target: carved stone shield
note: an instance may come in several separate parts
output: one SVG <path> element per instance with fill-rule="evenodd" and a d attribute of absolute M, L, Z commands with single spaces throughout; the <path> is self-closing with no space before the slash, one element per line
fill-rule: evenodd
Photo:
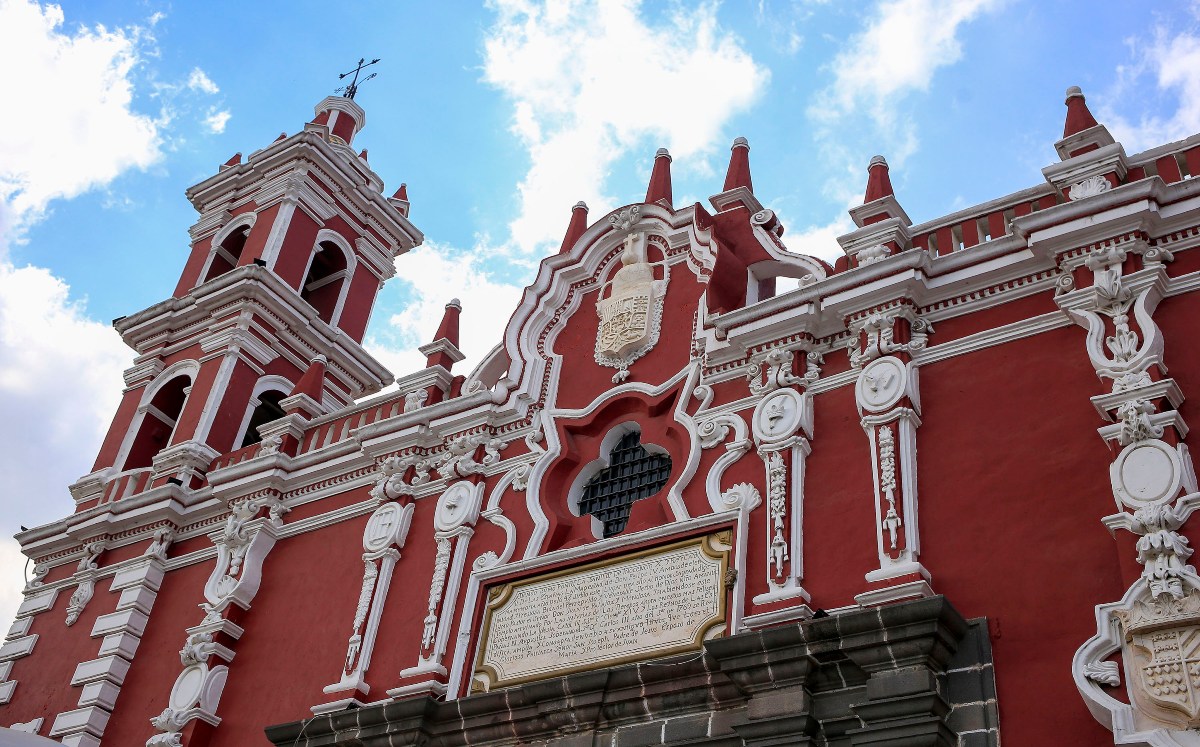
<path fill-rule="evenodd" d="M 1156 714 L 1158 718 L 1188 728 L 1200 727 L 1200 597 L 1193 593 L 1176 600 L 1166 593 L 1149 602 L 1139 601 L 1129 610 L 1116 613 L 1125 637 L 1124 653 L 1128 675 L 1136 680 L 1139 686 L 1130 688 L 1131 695 L 1145 710 Z"/>
<path fill-rule="evenodd" d="M 657 344 L 659 335 L 667 279 L 667 267 L 662 265 L 663 279 L 655 280 L 653 266 L 646 260 L 645 237 L 632 232 L 625 238 L 625 246 L 621 256 L 621 266 L 610 281 L 607 298 L 602 295 L 597 301 L 598 324 L 595 354 L 597 363 L 619 369 L 613 377 L 613 383 L 619 383 L 629 377 L 628 367 Z"/>
<path fill-rule="evenodd" d="M 614 296 L 598 302 L 599 323 L 597 349 L 599 354 L 614 358 L 622 358 L 646 341 L 649 335 L 649 321 L 651 304 L 653 300 L 651 288 L 647 287 L 621 297 Z"/>

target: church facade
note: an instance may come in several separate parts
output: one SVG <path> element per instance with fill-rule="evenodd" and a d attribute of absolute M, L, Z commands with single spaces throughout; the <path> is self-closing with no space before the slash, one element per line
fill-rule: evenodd
<path fill-rule="evenodd" d="M 451 301 L 420 370 L 396 378 L 361 346 L 376 294 L 421 241 L 403 184 L 391 197 L 354 143 L 367 114 L 352 98 L 327 97 L 300 131 L 229 163 L 187 192 L 197 211 L 190 254 L 171 298 L 113 323 L 135 353 L 119 408 L 90 473 L 71 486 L 75 513 L 17 536 L 34 569 L 0 651 L 0 725 L 71 745 L 218 747 L 249 745 L 962 745 L 1200 745 L 1200 580 L 1190 562 L 1200 496 L 1187 441 L 1200 391 L 1200 293 L 1200 135 L 1130 155 L 1070 88 L 1059 158 L 1031 188 L 919 224 L 907 216 L 880 156 L 868 164 L 865 196 L 834 265 L 787 250 L 783 225 L 753 191 L 748 142 L 735 140 L 723 188 L 704 205 L 674 205 L 668 152 L 658 151 L 645 199 L 595 219 L 576 204 L 559 252 L 543 261 L 498 343 L 472 371 L 460 371 L 459 322 L 486 311 Z"/>

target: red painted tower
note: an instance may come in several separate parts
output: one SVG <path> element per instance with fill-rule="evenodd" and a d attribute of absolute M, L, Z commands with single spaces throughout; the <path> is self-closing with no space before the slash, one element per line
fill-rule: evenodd
<path fill-rule="evenodd" d="M 187 191 L 201 217 L 191 229 L 191 252 L 172 298 L 114 323 L 139 358 L 125 376 L 128 387 L 94 465 L 94 471 L 71 488 L 81 510 L 173 481 L 187 490 L 198 486 L 214 457 L 261 441 L 258 426 L 283 414 L 282 403 L 316 355 L 324 355 L 327 374 L 312 395 L 313 415 L 341 407 L 388 384 L 391 375 L 360 347 L 377 290 L 394 273 L 393 258 L 421 242 L 421 234 L 407 221 L 407 200 L 383 198 L 381 180 L 351 148 L 354 136 L 366 125 L 365 111 L 350 99 L 329 96 L 316 107 L 316 117 L 297 135 L 281 138 L 243 161 L 238 153 L 214 176 Z"/>

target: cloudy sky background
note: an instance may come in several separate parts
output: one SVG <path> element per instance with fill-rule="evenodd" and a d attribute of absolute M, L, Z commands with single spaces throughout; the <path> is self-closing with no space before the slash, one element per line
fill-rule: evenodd
<path fill-rule="evenodd" d="M 406 181 L 426 245 L 397 260 L 398 275 L 381 294 L 369 332 L 369 347 L 399 375 L 423 363 L 414 347 L 428 340 L 449 297 L 463 297 L 463 348 L 473 362 L 494 344 L 539 260 L 557 247 L 575 201 L 586 200 L 593 219 L 642 197 L 656 147 L 672 152 L 676 205 L 703 200 L 719 191 L 731 140 L 748 136 L 756 195 L 782 217 L 788 247 L 830 259 L 839 254 L 835 238 L 851 228 L 845 209 L 861 200 L 867 162 L 876 152 L 887 156 L 899 199 L 916 222 L 1034 185 L 1061 135 L 1064 88 L 1082 85 L 1094 113 L 1134 152 L 1200 131 L 1200 5 L 1195 3 L 1041 2 L 1030 0 L 914 0 L 666 3 L 496 0 L 487 4 L 356 2 L 333 12 L 327 3 L 39 2 L 0 0 L 0 87 L 8 112 L 0 132 L 0 621 L 11 619 L 19 599 L 25 563 L 11 533 L 60 518 L 74 508 L 66 486 L 88 471 L 122 388 L 121 372 L 132 360 L 108 322 L 168 296 L 183 266 L 193 212 L 183 193 L 235 153 L 261 149 L 282 131 L 294 134 L 360 56 L 383 58 L 357 98 L 369 115 L 359 141 L 390 192 Z"/>

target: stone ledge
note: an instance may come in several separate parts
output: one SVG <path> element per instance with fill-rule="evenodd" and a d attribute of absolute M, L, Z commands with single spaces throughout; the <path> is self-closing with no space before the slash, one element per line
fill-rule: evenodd
<path fill-rule="evenodd" d="M 856 744 L 886 743 L 892 738 L 937 746 L 956 736 L 945 716 L 967 702 L 947 698 L 943 681 L 952 661 L 956 669 L 990 673 L 990 649 L 973 638 L 956 658 L 954 653 L 971 628 L 944 598 L 935 596 L 748 632 L 707 642 L 702 656 L 689 655 L 562 676 L 446 702 L 424 696 L 324 714 L 311 719 L 267 727 L 266 734 L 275 745 L 362 747 L 417 743 L 437 747 L 524 744 L 569 747 L 601 742 L 626 747 L 657 745 L 756 746 L 822 744 L 833 738 Z M 954 690 L 975 698 L 984 684 L 956 678 Z M 959 712 L 964 727 L 980 728 L 977 706 Z"/>

